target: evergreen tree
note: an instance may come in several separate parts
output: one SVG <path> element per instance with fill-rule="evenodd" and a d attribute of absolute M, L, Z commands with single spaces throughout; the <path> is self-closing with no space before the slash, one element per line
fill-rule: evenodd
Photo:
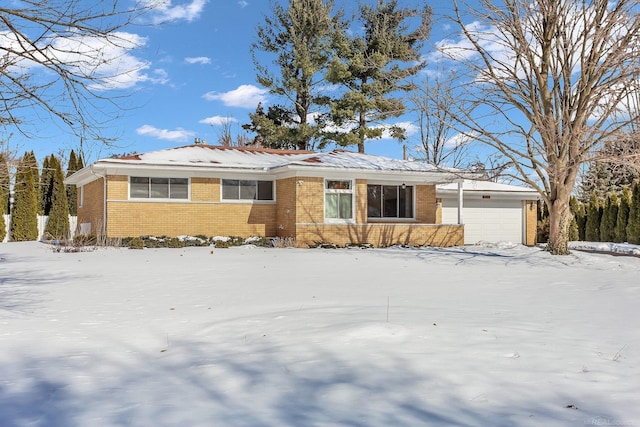
<path fill-rule="evenodd" d="M 68 238 L 69 234 L 69 211 L 64 181 L 64 177 L 60 161 L 56 157 L 52 155 L 49 160 L 49 166 L 52 172 L 51 176 L 50 207 L 48 214 L 49 218 L 44 232 L 55 239 L 61 239 Z"/>
<path fill-rule="evenodd" d="M 31 174 L 34 187 L 36 192 L 37 208 L 38 215 L 44 215 L 43 208 L 41 204 L 41 195 L 40 176 L 38 163 L 35 155 L 33 151 L 24 153 L 23 160 L 25 171 Z"/>
<path fill-rule="evenodd" d="M 67 185 L 66 190 L 68 203 L 68 207 L 70 215 L 77 216 L 77 189 L 75 185 Z M 71 150 L 68 163 L 66 176 L 68 177 L 77 171 L 83 168 L 82 162 L 82 158 L 77 156 L 74 150 Z"/>
<path fill-rule="evenodd" d="M 37 216 L 38 212 L 38 200 L 36 188 L 34 180 L 33 161 L 36 157 L 31 157 L 28 152 L 21 159 L 17 169 L 14 187 L 14 204 L 11 219 L 10 229 L 12 241 L 21 241 L 38 240 Z"/>
<path fill-rule="evenodd" d="M 0 242 L 4 240 L 6 236 L 6 223 L 3 215 L 9 213 L 10 203 L 10 178 L 8 164 L 7 160 L 4 154 L 0 152 Z"/>
<path fill-rule="evenodd" d="M 8 214 L 10 210 L 10 186 L 11 182 L 8 161 L 7 157 L 2 153 L 0 153 L 0 207 L 4 212 L 4 213 Z"/>
<path fill-rule="evenodd" d="M 250 114 L 251 124 L 243 125 L 244 129 L 257 133 L 255 142 L 266 147 L 288 149 L 310 149 L 323 132 L 324 121 L 315 116 L 320 110 L 321 88 L 326 85 L 323 79 L 323 74 L 332 55 L 332 35 L 337 27 L 341 26 L 341 11 L 332 16 L 334 5 L 333 0 L 289 0 L 287 8 L 273 1 L 272 6 L 272 16 L 266 16 L 264 23 L 257 27 L 257 40 L 251 47 L 252 58 L 257 71 L 257 79 L 260 84 L 269 90 L 271 94 L 278 95 L 283 102 L 269 107 L 267 114 L 259 107 L 254 114 Z M 274 58 L 267 67 L 263 62 L 265 54 Z"/>
<path fill-rule="evenodd" d="M 603 208 L 603 212 L 600 225 L 600 241 L 605 242 L 613 242 L 615 237 L 615 230 L 619 207 L 619 199 L 616 193 L 608 193 L 605 204 Z"/>
<path fill-rule="evenodd" d="M 334 45 L 337 54 L 330 62 L 325 78 L 331 83 L 339 85 L 343 88 L 343 92 L 329 102 L 331 109 L 331 119 L 339 127 L 350 130 L 334 132 L 329 138 L 343 146 L 357 145 L 359 152 L 363 153 L 365 140 L 381 138 L 384 129 L 377 125 L 391 118 L 401 116 L 405 110 L 404 101 L 397 95 L 399 91 L 411 89 L 406 80 L 413 76 L 427 65 L 421 58 L 420 47 L 429 36 L 431 21 L 431 9 L 425 5 L 423 9 L 413 8 L 399 8 L 397 0 L 377 0 L 374 5 L 359 3 L 359 12 L 360 28 L 349 31 L 336 31 Z M 390 129 L 393 137 L 399 140 L 405 139 L 404 130 L 396 126 Z M 410 32 L 408 22 L 414 19 L 420 23 Z"/>
<path fill-rule="evenodd" d="M 547 242 L 548 240 L 549 225 L 548 220 L 548 210 L 546 204 L 542 200 L 538 204 L 537 215 L 537 231 L 536 242 Z"/>
<path fill-rule="evenodd" d="M 585 240 L 588 241 L 596 242 L 600 240 L 600 234 L 599 229 L 601 221 L 601 214 L 602 210 L 597 196 L 595 192 L 593 192 L 589 204 L 587 207 L 587 216 L 585 228 Z"/>
<path fill-rule="evenodd" d="M 614 237 L 614 242 L 619 243 L 626 242 L 627 240 L 626 228 L 628 223 L 630 206 L 631 202 L 631 194 L 628 187 L 624 187 L 622 192 L 620 204 L 616 221 L 616 227 Z"/>
<path fill-rule="evenodd" d="M 640 244 L 640 181 L 637 181 L 633 186 L 629 215 L 626 231 L 627 235 L 627 241 L 632 244 Z"/>
<path fill-rule="evenodd" d="M 40 178 L 40 203 L 39 212 L 43 215 L 48 215 L 51 208 L 51 202 L 53 183 L 53 172 L 52 167 L 50 164 L 50 158 L 55 157 L 52 155 L 44 158 L 43 163 L 42 170 Z"/>
<path fill-rule="evenodd" d="M 579 225 L 578 220 L 580 213 L 581 207 L 579 201 L 575 197 L 571 197 L 570 202 L 570 207 L 572 214 L 572 218 L 569 230 L 569 241 L 575 241 L 580 240 Z"/>

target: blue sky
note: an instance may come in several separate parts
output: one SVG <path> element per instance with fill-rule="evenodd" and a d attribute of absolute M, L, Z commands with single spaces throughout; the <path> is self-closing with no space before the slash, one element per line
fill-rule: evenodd
<path fill-rule="evenodd" d="M 256 27 L 270 11 L 268 0 L 174 0 L 145 18 L 152 21 L 171 21 L 160 25 L 137 25 L 125 28 L 128 38 L 139 43 L 138 48 L 122 52 L 119 61 L 136 66 L 137 70 L 120 77 L 115 84 L 129 95 L 120 101 L 125 108 L 118 119 L 109 123 L 109 132 L 119 137 L 117 145 L 110 148 L 85 140 L 85 153 L 89 161 L 115 154 L 148 151 L 191 144 L 196 137 L 206 140 L 210 144 L 216 144 L 221 132 L 220 122 L 230 119 L 233 132 L 241 132 L 241 124 L 248 123 L 248 114 L 254 111 L 259 100 L 269 105 L 270 97 L 256 82 L 255 72 L 248 48 L 254 40 Z M 48 154 L 79 147 L 78 138 L 65 128 L 42 120 L 39 124 L 38 138 L 29 139 L 15 132 L 9 144 L 19 152 L 34 149 L 39 162 Z M 398 158 L 402 158 L 402 146 L 394 140 L 382 139 L 367 143 L 367 152 Z M 430 43 L 436 43 L 450 29 L 445 22 L 435 22 Z M 434 4 L 435 13 L 446 13 L 451 6 Z M 422 1 L 401 1 L 402 5 L 422 6 Z M 409 138 L 408 145 L 419 143 L 414 136 Z M 408 122 L 412 117 L 402 117 L 395 121 Z M 109 90 L 104 90 L 104 95 L 109 96 Z M 350 7 L 356 3 L 346 2 Z"/>

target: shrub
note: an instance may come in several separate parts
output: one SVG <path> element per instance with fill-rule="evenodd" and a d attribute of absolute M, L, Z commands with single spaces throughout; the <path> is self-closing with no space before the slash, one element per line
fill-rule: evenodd
<path fill-rule="evenodd" d="M 128 245 L 129 249 L 144 249 L 145 245 L 143 240 L 139 237 L 135 237 L 130 240 L 130 241 Z"/>

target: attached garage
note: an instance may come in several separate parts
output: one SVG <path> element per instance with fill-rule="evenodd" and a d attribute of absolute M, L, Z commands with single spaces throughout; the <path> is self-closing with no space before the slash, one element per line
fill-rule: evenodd
<path fill-rule="evenodd" d="M 464 225 L 464 244 L 475 244 L 479 242 L 510 242 L 531 245 L 535 244 L 536 208 L 538 198 L 537 191 L 522 187 L 485 181 L 473 181 L 465 180 L 463 184 L 463 200 L 462 221 Z M 458 224 L 458 184 L 438 185 L 436 194 L 441 206 L 441 223 L 446 224 Z"/>

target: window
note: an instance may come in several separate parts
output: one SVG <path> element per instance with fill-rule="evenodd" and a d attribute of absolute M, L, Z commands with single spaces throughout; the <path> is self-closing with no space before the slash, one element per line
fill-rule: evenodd
<path fill-rule="evenodd" d="M 367 185 L 368 201 L 368 218 L 413 218 L 413 186 Z"/>
<path fill-rule="evenodd" d="M 222 200 L 255 200 L 270 201 L 274 200 L 273 181 L 240 180 L 234 180 L 222 179 Z"/>
<path fill-rule="evenodd" d="M 130 177 L 130 198 L 148 198 L 171 199 L 188 199 L 188 178 L 170 178 Z"/>
<path fill-rule="evenodd" d="M 325 180 L 325 218 L 330 219 L 349 220 L 353 218 L 353 189 L 351 180 Z"/>

